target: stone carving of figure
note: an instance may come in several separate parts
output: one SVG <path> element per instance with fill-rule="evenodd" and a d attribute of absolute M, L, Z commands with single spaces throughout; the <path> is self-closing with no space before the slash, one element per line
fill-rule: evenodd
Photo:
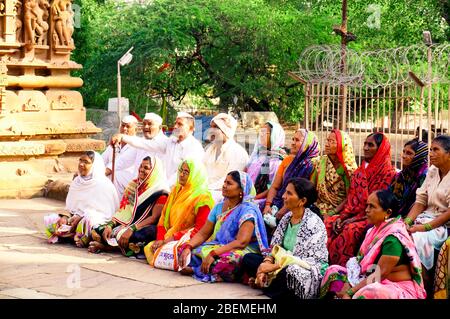
<path fill-rule="evenodd" d="M 16 0 L 14 8 L 15 9 L 16 17 L 16 23 L 15 21 L 16 28 L 15 33 L 16 31 L 16 40 L 17 42 L 21 42 L 22 38 L 21 34 L 22 32 L 22 19 L 21 21 L 22 15 L 22 2 L 18 0 Z"/>
<path fill-rule="evenodd" d="M 25 39 L 27 44 L 30 45 L 34 45 L 35 43 L 35 33 L 37 22 L 37 17 L 34 11 L 37 5 L 37 4 L 36 0 L 25 0 L 24 7 L 24 15 L 25 35 Z"/>
<path fill-rule="evenodd" d="M 36 0 L 38 1 L 38 5 L 34 8 L 33 12 L 34 12 L 37 18 L 35 31 L 36 35 L 36 43 L 40 45 L 48 44 L 47 43 L 47 35 L 49 27 L 48 21 L 49 13 L 48 13 L 50 6 L 48 0 Z"/>
<path fill-rule="evenodd" d="M 71 37 L 73 32 L 72 19 L 72 15 L 73 13 L 71 7 L 71 0 L 54 0 L 51 6 L 51 13 L 53 18 L 54 28 L 56 32 L 56 44 L 67 46 L 72 45 L 73 41 Z"/>

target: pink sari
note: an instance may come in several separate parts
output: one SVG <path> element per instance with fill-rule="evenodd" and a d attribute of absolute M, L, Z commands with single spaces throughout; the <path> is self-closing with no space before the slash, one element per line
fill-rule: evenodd
<path fill-rule="evenodd" d="M 368 270 L 369 273 L 381 251 L 383 242 L 386 237 L 390 235 L 394 236 L 401 242 L 410 261 L 410 267 L 412 279 L 407 281 L 393 282 L 386 279 L 369 284 L 358 290 L 352 298 L 367 299 L 425 299 L 426 293 L 423 284 L 421 263 L 413 241 L 408 233 L 404 224 L 400 218 L 392 218 L 379 226 L 369 229 L 359 251 L 358 256 L 351 259 L 347 264 L 347 268 L 337 265 L 330 266 L 327 270 L 322 280 L 320 296 L 323 297 L 330 292 L 339 292 L 345 283 L 353 283 L 352 286 L 366 277 Z M 356 269 L 352 265 L 356 261 L 360 269 Z"/>

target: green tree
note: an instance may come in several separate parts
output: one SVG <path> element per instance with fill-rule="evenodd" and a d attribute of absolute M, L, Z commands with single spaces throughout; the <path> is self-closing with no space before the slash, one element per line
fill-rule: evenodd
<path fill-rule="evenodd" d="M 121 55 L 134 45 L 133 62 L 122 69 L 122 95 L 130 99 L 131 108 L 141 114 L 147 110 L 157 110 L 160 104 L 152 98 L 182 100 L 188 95 L 197 97 L 196 102 L 208 106 L 213 98 L 218 98 L 222 109 L 235 105 L 241 110 L 275 110 L 282 118 L 294 121 L 301 119 L 304 94 L 302 85 L 287 76 L 287 72 L 298 69 L 297 61 L 302 51 L 310 45 L 339 43 L 341 39 L 332 33 L 332 26 L 340 23 L 340 2 L 329 0 L 304 1 L 300 0 L 157 0 L 145 5 L 129 5 L 113 1 L 77 0 L 82 8 L 81 29 L 76 30 L 74 60 L 85 65 L 81 75 L 85 82 L 82 91 L 87 106 L 105 107 L 108 98 L 116 95 L 116 64 Z M 358 36 L 357 41 L 351 43 L 350 47 L 359 50 L 421 43 L 422 30 L 429 29 L 436 41 L 445 41 L 449 30 L 442 13 L 444 4 L 440 0 L 424 1 L 402 0 L 349 0 L 349 30 Z M 374 2 L 381 7 L 381 24 L 379 29 L 366 26 L 371 13 L 365 9 Z"/>

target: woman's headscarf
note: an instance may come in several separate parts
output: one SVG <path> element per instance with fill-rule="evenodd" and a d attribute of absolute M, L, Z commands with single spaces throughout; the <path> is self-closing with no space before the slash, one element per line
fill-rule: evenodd
<path fill-rule="evenodd" d="M 357 168 L 357 166 L 353 149 L 352 142 L 349 135 L 345 132 L 337 129 L 333 129 L 332 132 L 335 133 L 337 142 L 337 152 L 336 154 L 341 164 L 344 169 L 345 175 L 344 181 L 347 191 L 350 186 L 351 173 Z"/>
<path fill-rule="evenodd" d="M 366 167 L 367 162 L 364 159 L 360 166 L 355 172 L 351 179 L 351 183 L 346 202 L 344 208 L 340 214 L 342 220 L 358 215 L 362 218 L 365 218 L 365 210 L 367 199 L 369 194 L 377 190 L 387 189 L 391 182 L 395 174 L 395 169 L 392 165 L 391 160 L 391 147 L 387 137 L 383 133 L 378 133 L 382 135 L 382 141 L 375 154 Z"/>
<path fill-rule="evenodd" d="M 293 161 L 287 168 L 283 177 L 283 181 L 282 186 L 278 191 L 273 201 L 273 204 L 280 208 L 283 206 L 282 196 L 284 193 L 289 181 L 291 178 L 302 177 L 308 179 L 310 179 L 314 166 L 311 160 L 319 155 L 319 144 L 316 135 L 312 132 L 305 129 L 300 129 L 296 132 L 300 132 L 304 138 L 301 146 Z"/>
<path fill-rule="evenodd" d="M 415 201 L 416 190 L 420 187 L 424 180 L 428 169 L 428 145 L 422 141 L 418 141 L 413 148 L 415 155 L 410 165 L 406 167 L 400 172 L 396 176 L 390 187 L 390 189 L 399 202 L 399 214 L 404 217 L 408 214 L 410 209 Z"/>
<path fill-rule="evenodd" d="M 286 154 L 283 148 L 285 143 L 285 133 L 281 125 L 275 122 L 269 121 L 266 123 L 271 126 L 270 139 L 270 149 L 267 149 L 265 146 L 261 145 L 259 138 L 257 140 L 250 158 L 249 164 L 247 168 L 247 172 L 255 185 L 255 189 L 260 193 L 268 189 L 275 175 L 279 165 Z"/>
<path fill-rule="evenodd" d="M 211 209 L 215 205 L 210 192 L 208 189 L 208 178 L 206 169 L 202 163 L 191 159 L 185 159 L 179 166 L 177 177 L 177 183 L 172 189 L 168 199 L 164 207 L 159 221 L 158 226 L 163 226 L 166 230 L 165 238 L 168 238 L 177 232 L 183 230 L 190 228 L 194 225 L 196 216 L 199 208 L 203 206 L 207 206 Z M 179 182 L 179 172 L 183 163 L 187 164 L 190 171 L 188 179 L 185 186 L 181 186 Z"/>
<path fill-rule="evenodd" d="M 151 170 L 144 180 L 140 182 L 139 177 L 131 181 L 126 188 L 120 204 L 120 208 L 113 217 L 113 220 L 123 225 L 127 226 L 138 223 L 146 217 L 153 207 L 153 204 L 161 195 L 170 193 L 163 165 L 160 159 L 154 156 L 150 156 L 150 162 L 152 167 Z"/>
<path fill-rule="evenodd" d="M 119 207 L 119 199 L 114 186 L 111 182 L 105 175 L 105 166 L 102 157 L 95 151 L 95 157 L 90 170 L 86 176 L 79 175 L 71 182 L 66 200 L 66 209 L 72 213 L 77 213 L 82 216 L 86 213 L 100 213 L 111 218 L 114 213 Z"/>

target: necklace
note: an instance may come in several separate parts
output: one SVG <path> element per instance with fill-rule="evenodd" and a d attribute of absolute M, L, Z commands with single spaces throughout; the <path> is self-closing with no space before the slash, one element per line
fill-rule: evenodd
<path fill-rule="evenodd" d="M 227 206 L 226 211 L 231 211 L 229 210 L 233 209 L 241 203 L 238 202 L 237 204 L 231 207 L 232 206 Z"/>

